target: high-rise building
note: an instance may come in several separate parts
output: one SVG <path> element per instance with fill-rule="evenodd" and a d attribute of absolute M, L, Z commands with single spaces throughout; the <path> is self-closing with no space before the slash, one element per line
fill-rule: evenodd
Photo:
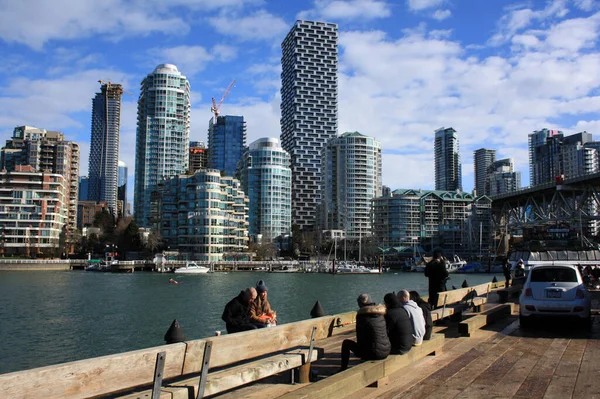
<path fill-rule="evenodd" d="M 118 213 L 117 205 L 118 195 L 118 168 L 121 101 L 123 90 L 122 85 L 102 82 L 101 88 L 92 101 L 92 113 L 89 167 L 88 175 L 89 179 L 87 200 L 98 201 L 105 201 L 108 205 L 108 211 L 116 217 Z"/>
<path fill-rule="evenodd" d="M 120 216 L 127 216 L 127 190 L 128 170 L 127 166 L 124 161 L 118 160 L 118 199 L 121 203 L 122 215 Z"/>
<path fill-rule="evenodd" d="M 322 151 L 322 161 L 321 218 L 321 230 L 343 230 L 347 239 L 357 239 L 371 235 L 371 199 L 382 196 L 382 164 L 381 145 L 377 140 L 356 132 L 343 134 L 329 141 Z"/>
<path fill-rule="evenodd" d="M 235 174 L 237 163 L 241 158 L 245 149 L 246 143 L 246 125 L 243 116 L 236 116 L 227 115 L 223 116 L 218 116 L 215 123 L 212 117 L 209 122 L 208 141 L 208 167 L 212 169 L 217 169 L 222 171 L 228 176 L 232 176 Z"/>
<path fill-rule="evenodd" d="M 289 154 L 282 149 L 277 138 L 261 138 L 250 144 L 238 165 L 236 176 L 240 181 L 243 189 L 249 200 L 248 220 L 249 224 L 248 232 L 251 239 L 259 241 L 259 237 L 268 242 L 278 236 L 291 233 L 291 174 Z"/>
<path fill-rule="evenodd" d="M 208 150 L 203 142 L 199 141 L 190 141 L 189 150 L 189 170 L 191 174 L 198 170 L 208 168 Z"/>
<path fill-rule="evenodd" d="M 488 168 L 486 179 L 486 195 L 493 196 L 502 194 L 518 190 L 521 188 L 521 176 L 520 172 L 516 171 L 515 173 L 513 159 L 511 158 L 494 161 Z"/>
<path fill-rule="evenodd" d="M 88 201 L 88 196 L 87 198 L 88 192 L 89 180 L 87 176 L 80 176 L 79 179 L 79 187 L 78 200 L 81 201 Z"/>
<path fill-rule="evenodd" d="M 435 150 L 435 186 L 436 190 L 449 191 L 462 190 L 462 168 L 459 150 L 459 143 L 456 131 L 452 128 L 442 128 L 435 130 L 434 152 Z"/>
<path fill-rule="evenodd" d="M 555 138 L 562 139 L 564 136 L 563 132 L 558 130 L 550 130 L 545 128 L 528 135 L 529 158 L 530 178 L 530 185 L 533 186 L 553 181 L 558 174 L 557 165 L 558 156 L 557 151 L 557 146 L 548 142 L 548 139 Z"/>
<path fill-rule="evenodd" d="M 19 126 L 14 129 L 13 136 L 2 149 L 2 154 L 1 158 L 2 168 L 8 171 L 15 171 L 18 165 L 30 165 L 35 172 L 45 172 L 63 175 L 65 187 L 69 191 L 65 194 L 68 200 L 62 204 L 66 207 L 68 234 L 73 233 L 77 227 L 77 206 L 79 187 L 79 172 L 80 152 L 78 144 L 67 140 L 61 132 L 55 131 L 50 131 L 29 126 Z"/>
<path fill-rule="evenodd" d="M 298 20 L 282 42 L 281 105 L 281 141 L 283 149 L 290 154 L 292 171 L 292 223 L 297 225 L 302 229 L 312 229 L 316 221 L 317 207 L 320 202 L 321 175 L 320 166 L 321 151 L 327 142 L 337 135 L 338 107 L 337 103 L 338 39 L 338 29 L 337 24 Z"/>
<path fill-rule="evenodd" d="M 141 91 L 138 103 L 138 115 L 136 145 L 134 201 L 134 215 L 137 223 L 142 227 L 149 227 L 150 205 L 152 192 L 157 190 L 158 183 L 188 170 L 189 160 L 190 104 L 190 86 L 187 78 L 180 73 L 175 65 L 168 64 L 159 64 L 153 72 L 145 77 L 141 83 Z"/>
<path fill-rule="evenodd" d="M 490 165 L 496 160 L 496 150 L 490 149 L 481 148 L 474 152 L 474 167 L 475 185 L 476 195 L 488 195 L 490 194 L 486 188 L 486 179 Z"/>

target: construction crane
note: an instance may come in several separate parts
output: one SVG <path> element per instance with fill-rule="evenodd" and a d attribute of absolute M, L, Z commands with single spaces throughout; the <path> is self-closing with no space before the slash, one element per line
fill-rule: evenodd
<path fill-rule="evenodd" d="M 220 112 L 220 108 L 224 100 L 233 86 L 237 80 L 233 80 L 229 85 L 226 90 L 218 104 L 216 102 L 214 96 L 212 99 L 212 104 L 211 111 L 214 115 L 214 123 L 216 123 Z"/>
<path fill-rule="evenodd" d="M 113 85 L 109 79 L 106 81 L 105 81 L 101 79 L 97 81 L 102 85 L 106 85 L 108 89 L 111 85 Z M 121 90 L 125 93 L 132 95 L 134 94 L 129 91 L 125 90 L 121 87 Z"/>

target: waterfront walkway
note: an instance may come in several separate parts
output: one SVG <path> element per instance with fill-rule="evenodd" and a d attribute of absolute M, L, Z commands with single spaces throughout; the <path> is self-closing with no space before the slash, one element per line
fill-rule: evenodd
<path fill-rule="evenodd" d="M 365 388 L 348 397 L 352 399 L 431 398 L 549 398 L 600 398 L 600 323 L 597 315 L 591 331 L 578 330 L 566 322 L 558 326 L 547 323 L 535 329 L 523 330 L 519 328 L 517 313 L 476 332 L 469 338 L 459 337 L 456 324 L 452 323 L 444 327 L 435 327 L 435 332 L 444 332 L 447 338 L 441 355 L 424 359 L 415 363 L 412 367 L 403 369 L 389 377 L 389 381 L 377 388 Z M 283 375 L 245 388 L 219 397 L 236 398 L 253 398 L 276 397 L 304 386 L 287 384 Z M 325 351 L 331 354 L 313 364 L 314 374 L 321 378 L 325 378 L 339 368 L 339 350 L 342 339 L 355 336 L 352 325 Z M 353 359 L 350 366 L 358 364 L 357 359 Z"/>

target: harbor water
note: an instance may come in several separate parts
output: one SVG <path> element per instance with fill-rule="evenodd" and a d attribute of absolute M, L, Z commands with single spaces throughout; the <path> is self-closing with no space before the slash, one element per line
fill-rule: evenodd
<path fill-rule="evenodd" d="M 381 302 L 386 293 L 402 289 L 417 290 L 423 295 L 427 295 L 427 279 L 420 273 L 386 273 L 379 275 L 342 275 L 290 273 L 246 272 L 215 273 L 204 275 L 182 275 L 147 273 L 119 274 L 76 271 L 33 271 L 25 272 L 7 271 L 0 274 L 0 374 L 20 370 L 155 346 L 164 344 L 163 337 L 174 318 L 180 322 L 187 340 L 213 336 L 217 330 L 226 331 L 221 316 L 225 304 L 246 287 L 255 285 L 258 279 L 263 279 L 268 287 L 269 299 L 278 316 L 280 324 L 310 318 L 310 311 L 316 301 L 320 301 L 326 313 L 333 314 L 356 309 L 356 296 L 365 292 L 370 294 L 374 301 Z M 448 290 L 453 285 L 459 288 L 465 278 L 470 286 L 493 280 L 494 274 L 454 274 L 448 282 Z M 175 278 L 180 284 L 169 283 L 170 278 Z"/>

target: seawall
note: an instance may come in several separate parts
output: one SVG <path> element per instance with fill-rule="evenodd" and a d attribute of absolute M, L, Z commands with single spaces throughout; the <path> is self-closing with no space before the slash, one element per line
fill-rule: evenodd
<path fill-rule="evenodd" d="M 0 259 L 0 271 L 45 271 L 66 270 L 70 270 L 74 268 L 85 266 L 85 260 L 37 260 L 39 259 L 24 260 Z"/>

